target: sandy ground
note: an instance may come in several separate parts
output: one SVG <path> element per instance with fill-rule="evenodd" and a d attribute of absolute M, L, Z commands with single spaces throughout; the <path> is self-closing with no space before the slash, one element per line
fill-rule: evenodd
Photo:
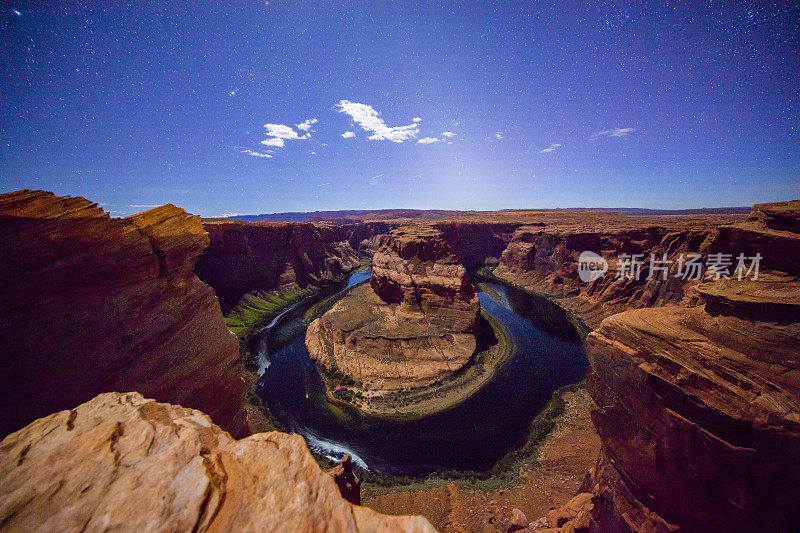
<path fill-rule="evenodd" d="M 595 431 L 589 415 L 591 400 L 585 388 L 565 395 L 566 407 L 564 412 L 556 421 L 556 429 L 547 437 L 539 448 L 538 461 L 524 464 L 520 467 L 518 483 L 487 491 L 467 481 L 443 482 L 433 487 L 416 490 L 399 487 L 381 495 L 371 495 L 369 490 L 365 491 L 363 504 L 377 511 L 388 514 L 422 514 L 441 532 L 490 532 L 505 531 L 513 508 L 518 508 L 524 512 L 530 522 L 542 517 L 552 508 L 562 505 L 576 494 L 588 470 L 594 465 L 600 451 L 600 440 Z"/>

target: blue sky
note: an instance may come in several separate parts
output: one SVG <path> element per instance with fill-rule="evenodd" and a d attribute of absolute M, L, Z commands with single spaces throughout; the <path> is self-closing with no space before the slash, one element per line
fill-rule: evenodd
<path fill-rule="evenodd" d="M 0 191 L 39 187 L 61 194 L 83 195 L 120 216 L 170 201 L 200 215 L 339 209 L 397 208 L 488 209 L 590 206 L 672 208 L 745 205 L 800 197 L 798 2 L 704 2 L 414 3 L 264 1 L 114 5 L 94 3 L 4 3 L 0 17 L 3 46 L 0 75 Z"/>

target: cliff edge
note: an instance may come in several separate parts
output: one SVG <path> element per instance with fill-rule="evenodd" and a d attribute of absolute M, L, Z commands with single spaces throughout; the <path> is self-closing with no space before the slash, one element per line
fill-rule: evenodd
<path fill-rule="evenodd" d="M 58 530 L 104 531 L 262 531 L 434 532 L 433 527 L 422 517 L 381 515 L 369 509 L 352 505 L 342 498 L 333 478 L 318 467 L 300 436 L 275 432 L 258 434 L 236 441 L 199 411 L 146 399 L 137 393 L 105 393 L 76 408 L 39 419 L 0 442 L 0 523 L 5 531 Z"/>
<path fill-rule="evenodd" d="M 117 390 L 136 390 L 156 399 L 201 409 L 225 429 L 238 436 L 247 434 L 237 340 L 226 328 L 215 293 L 193 274 L 194 262 L 209 242 L 199 218 L 169 204 L 125 218 L 112 218 L 96 204 L 80 197 L 61 197 L 48 192 L 24 190 L 0 195 L 0 302 L 0 327 L 2 331 L 0 396 L 6 408 L 0 418 L 0 435 L 5 436 L 35 419 L 91 399 L 99 393 Z"/>

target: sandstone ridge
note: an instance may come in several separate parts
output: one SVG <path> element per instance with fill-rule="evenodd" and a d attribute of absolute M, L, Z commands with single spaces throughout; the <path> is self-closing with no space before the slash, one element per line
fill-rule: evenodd
<path fill-rule="evenodd" d="M 116 531 L 268 531 L 434 532 L 432 526 L 422 517 L 381 515 L 369 509 L 353 505 L 342 499 L 333 478 L 319 469 L 300 436 L 275 432 L 258 434 L 236 441 L 199 411 L 148 400 L 137 393 L 105 393 L 72 410 L 59 412 L 38 420 L 0 442 L 0 523 L 5 531 L 55 530 Z"/>

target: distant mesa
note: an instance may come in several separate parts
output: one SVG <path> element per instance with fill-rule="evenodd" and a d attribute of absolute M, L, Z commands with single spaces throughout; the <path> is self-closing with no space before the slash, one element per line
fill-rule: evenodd
<path fill-rule="evenodd" d="M 467 216 L 471 217 L 484 215 L 493 217 L 500 213 L 512 215 L 516 213 L 524 213 L 530 210 L 507 209 L 498 211 L 469 211 L 428 209 L 380 209 L 376 210 L 345 210 L 251 214 L 243 214 L 217 219 L 224 220 L 291 222 L 312 222 L 327 221 L 337 223 L 349 223 L 367 221 L 406 219 L 410 221 L 452 220 Z M 558 208 L 547 211 L 552 213 L 565 212 L 591 212 L 616 213 L 633 216 L 684 215 L 703 215 L 748 214 L 752 208 L 748 206 L 735 207 L 680 209 L 616 208 Z"/>
<path fill-rule="evenodd" d="M 394 389 L 411 386 L 424 386 L 446 377 L 463 367 L 475 353 L 480 305 L 475 289 L 466 272 L 439 231 L 427 226 L 404 226 L 382 236 L 380 246 L 373 258 L 373 269 L 369 285 L 358 286 L 307 328 L 306 345 L 312 358 L 325 369 L 341 373 L 368 389 Z"/>

